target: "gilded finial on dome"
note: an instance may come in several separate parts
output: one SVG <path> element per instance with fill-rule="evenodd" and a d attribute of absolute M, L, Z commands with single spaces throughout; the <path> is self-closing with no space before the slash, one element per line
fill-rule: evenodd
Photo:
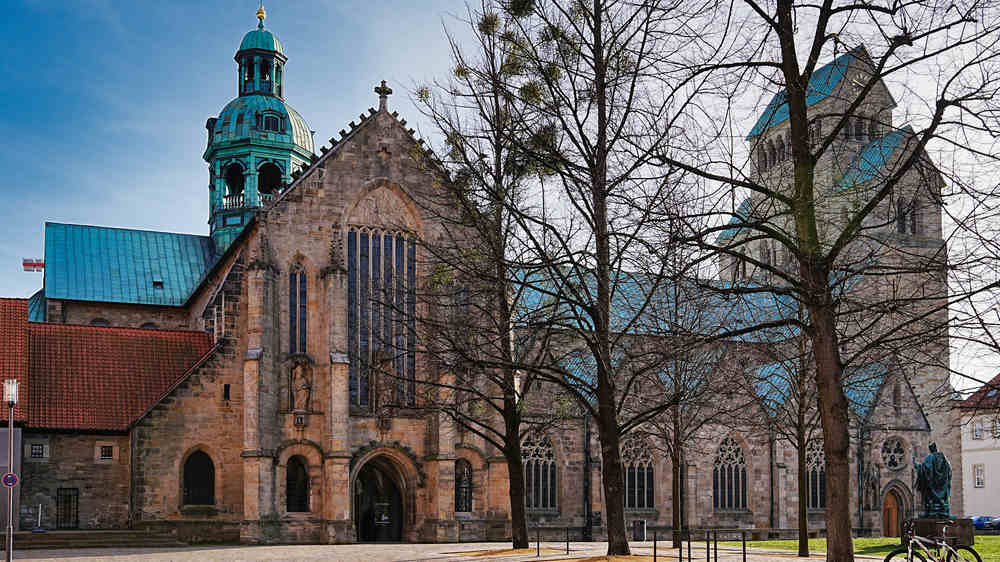
<path fill-rule="evenodd" d="M 258 25 L 259 29 L 264 27 L 264 21 L 266 18 L 266 12 L 263 6 L 262 2 L 261 2 L 256 13 L 256 17 L 257 17 L 259 21 Z"/>

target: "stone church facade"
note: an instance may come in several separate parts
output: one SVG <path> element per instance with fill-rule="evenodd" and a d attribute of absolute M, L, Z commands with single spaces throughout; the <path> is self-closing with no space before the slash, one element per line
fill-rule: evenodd
<path fill-rule="evenodd" d="M 26 397 L 15 420 L 21 432 L 20 526 L 32 527 L 40 504 L 47 528 L 144 528 L 169 532 L 189 540 L 239 540 L 245 543 L 498 540 L 511 535 L 505 462 L 495 448 L 456 427 L 444 416 L 419 410 L 417 389 L 426 369 L 410 333 L 422 252 L 416 240 L 435 239 L 440 228 L 428 193 L 442 177 L 420 141 L 388 104 L 390 90 L 384 82 L 375 89 L 379 101 L 316 153 L 306 121 L 285 102 L 285 53 L 259 12 L 259 26 L 246 35 L 236 55 L 239 95 L 207 124 L 210 234 L 203 236 L 47 223 L 45 287 L 30 299 L 0 299 L 0 334 L 5 342 L 4 363 L 13 365 Z M 682 488 L 685 521 L 692 527 L 794 528 L 797 510 L 795 450 L 762 434 L 712 426 L 705 437 L 714 444 L 686 456 Z M 898 502 L 897 516 L 913 505 L 909 454 L 934 440 L 947 443 L 952 431 L 948 414 L 928 415 L 925 400 L 934 382 L 947 381 L 947 372 L 926 373 L 927 381 L 913 386 L 888 367 L 862 413 L 868 424 L 860 526 L 882 530 L 885 502 Z M 603 537 L 599 445 L 587 419 L 570 419 L 527 443 L 529 525 L 555 537 Z M 653 443 L 628 439 L 628 519 L 644 519 L 652 529 L 671 526 L 670 463 Z M 810 506 L 810 525 L 822 527 L 821 456 L 813 449 L 809 468 L 815 470 L 816 504 Z M 393 383 L 367 376 L 370 360 L 391 362 Z M 960 514 L 961 478 L 955 480 L 953 511 Z M 396 306 L 380 306 L 369 297 L 380 293 Z M 925 218 L 940 238 L 940 215 Z M 959 452 L 945 448 L 954 465 L 961 463 Z M 398 353 L 384 356 L 388 341 Z"/>

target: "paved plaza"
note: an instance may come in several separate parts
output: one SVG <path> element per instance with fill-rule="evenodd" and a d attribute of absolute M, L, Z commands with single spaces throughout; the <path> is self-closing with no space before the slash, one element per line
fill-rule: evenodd
<path fill-rule="evenodd" d="M 607 543 L 570 542 L 570 555 L 565 554 L 566 543 L 543 542 L 541 556 L 537 556 L 534 550 L 529 553 L 504 554 L 509 543 L 417 544 L 300 545 L 270 546 L 200 546 L 184 548 L 169 548 L 145 549 L 127 548 L 15 551 L 15 559 L 39 561 L 56 560 L 71 560 L 75 562 L 102 561 L 200 562 L 215 561 L 239 562 L 284 560 L 307 561 L 356 561 L 369 562 L 463 560 L 468 561 L 493 560 L 517 561 L 542 560 L 574 560 L 604 555 Z M 797 559 L 792 552 L 783 553 L 756 551 L 746 557 L 747 562 L 759 562 Z M 739 562 L 744 560 L 739 549 L 720 547 L 718 553 L 719 562 Z M 679 560 L 677 551 L 661 543 L 657 550 L 657 560 Z M 646 556 L 652 561 L 652 543 L 632 543 L 632 554 Z M 694 562 L 706 559 L 704 545 L 691 551 Z M 815 554 L 809 560 L 824 560 L 826 556 Z M 858 556 L 860 560 L 881 558 Z M 688 560 L 686 549 L 683 560 Z"/>

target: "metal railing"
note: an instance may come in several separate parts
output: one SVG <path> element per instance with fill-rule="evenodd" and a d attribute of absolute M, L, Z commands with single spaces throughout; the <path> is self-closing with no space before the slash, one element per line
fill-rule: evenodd
<path fill-rule="evenodd" d="M 238 194 L 228 195 L 224 197 L 223 202 L 223 209 L 231 209 L 243 207 L 244 203 L 244 194 L 239 192 Z"/>

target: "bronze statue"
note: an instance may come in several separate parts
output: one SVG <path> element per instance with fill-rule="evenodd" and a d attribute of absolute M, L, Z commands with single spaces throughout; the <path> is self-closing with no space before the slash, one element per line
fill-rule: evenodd
<path fill-rule="evenodd" d="M 944 454 L 937 451 L 936 442 L 929 445 L 930 452 L 922 463 L 914 462 L 915 471 L 917 476 L 916 489 L 921 493 L 924 510 L 923 517 L 928 518 L 941 517 L 950 519 L 950 507 L 951 467 Z"/>

